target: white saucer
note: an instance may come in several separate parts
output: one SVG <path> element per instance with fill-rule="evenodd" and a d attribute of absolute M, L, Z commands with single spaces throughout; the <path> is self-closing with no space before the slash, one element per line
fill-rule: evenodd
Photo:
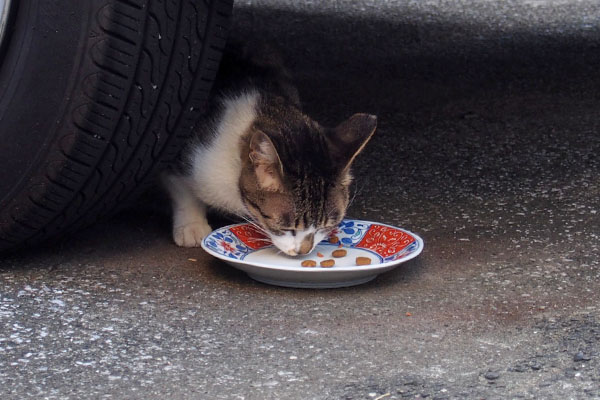
<path fill-rule="evenodd" d="M 251 225 L 246 223 L 227 226 L 214 231 L 202 241 L 202 247 L 210 254 L 247 273 L 251 278 L 264 283 L 281 286 L 301 288 L 332 288 L 350 286 L 366 283 L 382 273 L 390 270 L 420 254 L 423 249 L 423 240 L 415 234 L 400 228 L 374 222 L 345 219 L 331 236 L 338 239 L 335 243 L 325 240 L 318 244 L 310 254 L 296 257 L 287 256 L 266 241 L 265 235 Z M 358 256 L 371 258 L 371 265 L 357 266 L 356 260 Z M 347 251 L 347 255 L 341 258 L 332 257 L 332 252 L 341 248 Z M 319 262 L 327 259 L 335 259 L 334 267 L 321 267 Z M 316 261 L 317 267 L 301 267 L 302 261 L 308 259 Z"/>

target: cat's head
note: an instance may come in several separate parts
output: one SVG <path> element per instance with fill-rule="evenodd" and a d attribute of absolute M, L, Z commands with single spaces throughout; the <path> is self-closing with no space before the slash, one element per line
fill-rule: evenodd
<path fill-rule="evenodd" d="M 286 119 L 286 123 L 280 124 L 268 121 L 258 121 L 251 129 L 242 156 L 244 160 L 240 182 L 242 198 L 251 217 L 268 235 L 275 246 L 288 255 L 307 254 L 339 224 L 345 215 L 349 200 L 349 186 L 352 180 L 350 167 L 355 157 L 363 148 L 375 131 L 377 120 L 375 116 L 366 114 L 356 114 L 332 129 L 324 128 L 306 116 Z"/>

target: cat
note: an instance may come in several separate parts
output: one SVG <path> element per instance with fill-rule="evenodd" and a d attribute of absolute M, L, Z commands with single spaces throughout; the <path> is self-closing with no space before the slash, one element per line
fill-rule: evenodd
<path fill-rule="evenodd" d="M 265 233 L 274 245 L 285 254 L 292 256 L 307 254 L 342 221 L 349 202 L 349 187 L 352 180 L 350 165 L 376 131 L 377 116 L 366 114 L 355 114 L 334 128 L 325 128 L 301 111 L 298 92 L 278 53 L 265 46 L 251 53 L 247 47 L 229 45 L 223 57 L 213 90 L 216 99 L 206 122 L 200 125 L 196 136 L 183 153 L 180 170 L 164 175 L 164 182 L 172 201 L 173 215 L 173 239 L 177 245 L 185 247 L 200 246 L 202 239 L 212 231 L 206 219 L 206 206 L 238 216 L 252 223 Z"/>

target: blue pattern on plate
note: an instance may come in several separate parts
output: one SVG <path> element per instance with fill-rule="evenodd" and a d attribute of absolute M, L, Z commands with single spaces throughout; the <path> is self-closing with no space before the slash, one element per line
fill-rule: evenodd
<path fill-rule="evenodd" d="M 371 225 L 371 224 L 353 220 L 343 220 L 338 227 L 336 235 L 340 240 L 345 247 L 353 247 L 362 240 L 363 237 L 366 233 Z M 328 239 L 324 239 L 321 243 L 328 242 Z"/>
<path fill-rule="evenodd" d="M 247 246 L 226 227 L 216 230 L 204 239 L 204 243 L 206 247 L 216 252 L 217 253 L 236 260 L 240 260 L 242 259 L 253 250 Z"/>

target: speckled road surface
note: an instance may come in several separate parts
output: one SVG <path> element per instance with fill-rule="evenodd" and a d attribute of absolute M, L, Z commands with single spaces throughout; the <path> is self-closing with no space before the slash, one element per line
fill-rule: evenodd
<path fill-rule="evenodd" d="M 0 261 L 0 399 L 416 399 L 600 399 L 600 3 L 594 0 L 466 1 L 369 1 L 305 2 L 272 0 L 237 3 L 235 36 L 278 42 L 298 79 L 306 110 L 324 123 L 333 124 L 359 110 L 379 115 L 379 131 L 355 165 L 357 194 L 349 215 L 399 225 L 420 234 L 427 244 L 421 257 L 360 287 L 331 290 L 293 290 L 262 285 L 196 249 L 179 249 L 170 242 L 168 219 L 160 210 L 160 200 L 148 195 L 135 210 L 92 227 L 61 246 L 37 250 Z"/>

